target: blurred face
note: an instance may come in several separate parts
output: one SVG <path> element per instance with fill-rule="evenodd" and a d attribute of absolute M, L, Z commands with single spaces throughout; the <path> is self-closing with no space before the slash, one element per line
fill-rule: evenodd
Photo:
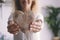
<path fill-rule="evenodd" d="M 26 9 L 27 8 L 31 7 L 32 1 L 33 0 L 19 0 L 20 2 L 21 7 Z"/>

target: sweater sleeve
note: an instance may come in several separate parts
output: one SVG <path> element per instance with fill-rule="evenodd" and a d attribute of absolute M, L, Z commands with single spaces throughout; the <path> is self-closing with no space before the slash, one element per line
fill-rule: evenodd
<path fill-rule="evenodd" d="M 12 21 L 13 19 L 13 13 L 9 16 L 8 21 Z"/>
<path fill-rule="evenodd" d="M 36 13 L 36 20 L 40 20 L 42 24 L 41 28 L 45 27 L 44 26 L 44 18 L 42 14 L 38 13 L 37 15 Z"/>

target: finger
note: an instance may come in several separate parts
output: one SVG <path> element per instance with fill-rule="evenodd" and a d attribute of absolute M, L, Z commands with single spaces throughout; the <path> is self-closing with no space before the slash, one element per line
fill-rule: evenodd
<path fill-rule="evenodd" d="M 14 29 L 8 29 L 8 32 L 13 32 L 18 31 L 20 30 L 16 28 Z"/>
<path fill-rule="evenodd" d="M 41 24 L 37 22 L 33 22 L 32 25 L 41 26 Z"/>
<path fill-rule="evenodd" d="M 8 25 L 14 24 L 16 22 L 12 21 L 8 21 Z"/>
<path fill-rule="evenodd" d="M 14 25 L 8 25 L 7 27 L 8 29 L 12 27 L 14 27 Z"/>
<path fill-rule="evenodd" d="M 32 28 L 40 30 L 42 28 L 40 26 L 32 25 L 30 25 L 30 28 Z"/>
<path fill-rule="evenodd" d="M 12 34 L 17 35 L 19 31 L 14 31 L 16 32 L 9 32 Z"/>
<path fill-rule="evenodd" d="M 14 31 L 11 33 L 16 34 L 20 31 Z"/>
<path fill-rule="evenodd" d="M 8 32 L 13 33 L 13 34 L 19 32 L 19 30 L 8 30 Z"/>
<path fill-rule="evenodd" d="M 8 30 L 13 30 L 11 31 L 18 30 L 20 29 L 18 25 L 17 27 L 11 26 L 13 27 L 8 27 Z"/>
<path fill-rule="evenodd" d="M 12 26 L 19 26 L 15 23 L 9 25 L 7 25 L 11 27 Z"/>
<path fill-rule="evenodd" d="M 14 30 L 17 29 L 15 30 L 19 29 L 19 26 L 16 26 L 9 28 Z"/>
<path fill-rule="evenodd" d="M 35 32 L 39 32 L 41 30 L 30 28 L 30 31 Z"/>
<path fill-rule="evenodd" d="M 17 25 L 11 25 L 6 28 L 11 29 L 19 28 L 19 26 Z"/>

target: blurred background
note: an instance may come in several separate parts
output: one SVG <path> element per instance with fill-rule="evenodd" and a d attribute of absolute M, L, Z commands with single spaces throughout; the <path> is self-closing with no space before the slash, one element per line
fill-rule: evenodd
<path fill-rule="evenodd" d="M 40 4 L 38 4 L 40 8 L 38 9 L 40 9 L 40 13 L 42 13 L 45 19 L 44 20 L 44 26 L 42 30 L 41 29 L 40 38 L 42 40 L 54 40 L 56 38 L 58 40 L 60 40 L 59 37 L 60 39 L 60 0 L 40 0 L 36 1 Z M 8 17 L 10 16 L 12 9 L 12 0 L 0 0 L 0 40 L 14 40 L 14 39 L 13 35 L 7 32 L 7 25 Z"/>

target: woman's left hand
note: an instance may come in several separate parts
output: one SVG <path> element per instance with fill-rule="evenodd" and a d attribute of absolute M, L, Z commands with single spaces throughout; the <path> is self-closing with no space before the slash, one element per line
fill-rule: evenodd
<path fill-rule="evenodd" d="M 39 32 L 41 29 L 42 21 L 40 20 L 36 20 L 38 21 L 32 22 L 32 24 L 30 26 L 30 31 L 35 32 Z"/>

